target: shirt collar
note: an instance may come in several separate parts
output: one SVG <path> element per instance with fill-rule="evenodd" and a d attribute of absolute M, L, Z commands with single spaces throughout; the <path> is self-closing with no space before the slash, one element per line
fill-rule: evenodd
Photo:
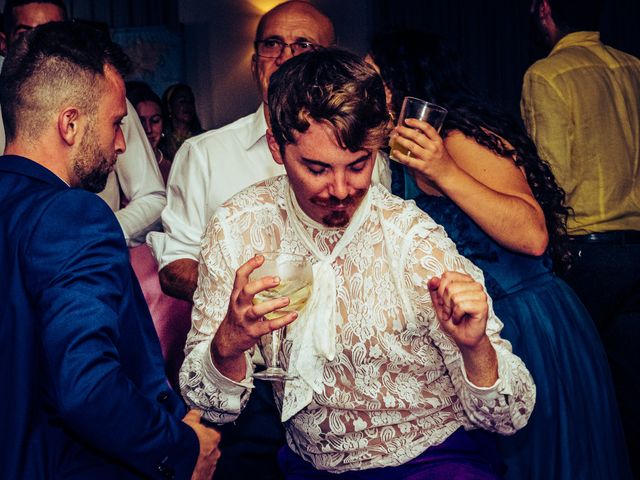
<path fill-rule="evenodd" d="M 550 55 L 554 54 L 556 51 L 573 46 L 580 46 L 595 45 L 600 43 L 600 33 L 596 31 L 581 31 L 577 32 L 573 32 L 566 35 L 558 41 L 552 50 Z"/>
<path fill-rule="evenodd" d="M 256 112 L 252 116 L 250 123 L 250 127 L 248 130 L 243 147 L 247 150 L 251 149 L 256 143 L 266 136 L 267 124 L 265 117 L 264 110 L 265 106 L 263 101 Z"/>

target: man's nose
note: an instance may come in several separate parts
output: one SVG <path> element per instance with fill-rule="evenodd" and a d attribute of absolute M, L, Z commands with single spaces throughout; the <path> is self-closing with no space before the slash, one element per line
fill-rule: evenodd
<path fill-rule="evenodd" d="M 288 60 L 294 56 L 293 51 L 293 47 L 290 45 L 284 45 L 281 51 L 279 56 L 276 59 L 276 65 L 279 67 Z"/>
<path fill-rule="evenodd" d="M 115 144 L 115 148 L 116 154 L 120 155 L 121 154 L 125 152 L 126 148 L 126 142 L 121 128 L 119 128 L 117 133 L 116 135 Z"/>
<path fill-rule="evenodd" d="M 332 196 L 340 200 L 343 200 L 349 196 L 349 188 L 347 183 L 346 178 L 343 173 L 335 173 L 333 181 L 330 187 L 330 192 Z"/>

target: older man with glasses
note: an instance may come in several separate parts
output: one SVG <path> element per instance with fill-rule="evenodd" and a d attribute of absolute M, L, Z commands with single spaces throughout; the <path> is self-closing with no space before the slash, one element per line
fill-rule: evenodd
<path fill-rule="evenodd" d="M 285 61 L 302 52 L 335 44 L 335 32 L 331 20 L 311 4 L 300 1 L 289 1 L 274 8 L 262 17 L 257 28 L 254 54 L 252 58 L 251 67 L 262 102 L 256 112 L 221 128 L 188 139 L 177 153 L 167 185 L 168 203 L 162 215 L 164 233 L 150 233 L 148 240 L 159 263 L 161 285 L 165 293 L 191 302 L 197 281 L 201 238 L 207 222 L 217 207 L 236 193 L 261 180 L 284 173 L 284 169 L 273 161 L 266 139 L 266 132 L 269 124 L 268 111 L 265 107 L 269 78 Z M 269 384 L 257 382 L 250 405 L 238 422 L 223 431 L 224 452 L 215 478 L 278 478 L 276 452 L 284 442 L 284 435 Z"/>
<path fill-rule="evenodd" d="M 257 28 L 254 54 L 250 65 L 262 102 L 256 112 L 223 127 L 189 139 L 177 153 L 168 182 L 168 204 L 162 215 L 164 234 L 151 234 L 149 240 L 159 264 L 161 284 L 165 293 L 191 302 L 196 286 L 200 240 L 207 221 L 219 205 L 244 188 L 263 179 L 284 173 L 282 167 L 274 163 L 268 148 L 265 136 L 269 122 L 268 111 L 265 107 L 269 77 L 287 60 L 298 53 L 335 44 L 335 34 L 331 20 L 309 3 L 298 1 L 290 1 L 276 7 L 262 17 Z"/>

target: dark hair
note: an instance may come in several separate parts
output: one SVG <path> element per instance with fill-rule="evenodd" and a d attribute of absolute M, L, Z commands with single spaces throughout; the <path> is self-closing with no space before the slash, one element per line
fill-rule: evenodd
<path fill-rule="evenodd" d="M 386 138 L 389 115 L 387 111 L 383 82 L 377 72 L 355 54 L 335 48 L 329 48 L 299 55 L 289 60 L 271 76 L 268 92 L 268 101 L 272 131 L 282 153 L 286 144 L 295 142 L 295 132 L 303 133 L 310 127 L 309 119 L 319 122 L 326 121 L 334 127 L 337 140 L 342 147 L 354 152 L 361 149 L 376 150 L 382 146 Z"/>
<path fill-rule="evenodd" d="M 60 8 L 63 12 L 64 21 L 68 19 L 67 10 L 63 0 L 8 0 L 5 2 L 4 15 L 4 31 L 8 38 L 12 33 L 16 20 L 13 10 L 17 7 L 37 3 L 54 5 Z"/>
<path fill-rule="evenodd" d="M 126 89 L 126 96 L 134 107 L 136 107 L 138 103 L 145 101 L 156 103 L 162 112 L 162 103 L 159 96 L 157 95 L 147 83 L 140 81 L 128 81 L 125 83 Z"/>
<path fill-rule="evenodd" d="M 162 112 L 162 103 L 159 97 L 148 84 L 142 81 L 128 81 L 125 83 L 126 89 L 126 95 L 136 111 L 138 110 L 138 105 L 142 102 L 153 102 L 158 106 L 163 122 L 163 128 L 162 135 L 158 143 L 156 148 L 160 150 L 167 159 L 172 160 L 172 158 L 169 154 L 169 149 L 167 145 L 166 121 Z"/>
<path fill-rule="evenodd" d="M 125 75 L 130 69 L 129 59 L 118 45 L 110 41 L 105 34 L 89 27 L 71 22 L 56 22 L 42 25 L 24 35 L 10 47 L 0 75 L 0 97 L 7 141 L 15 139 L 18 128 L 26 135 L 37 135 L 45 126 L 47 114 L 72 101 L 77 107 L 89 112 L 95 111 L 100 90 L 95 87 L 96 78 L 104 78 L 106 65 Z"/>
<path fill-rule="evenodd" d="M 163 94 L 161 104 L 163 111 L 165 123 L 169 131 L 172 128 L 170 110 L 170 103 L 172 99 L 178 91 L 183 90 L 187 92 L 195 100 L 193 92 L 190 86 L 182 83 L 177 83 L 168 87 Z M 193 117 L 188 127 L 193 134 L 200 134 L 203 130 L 196 111 L 193 116 Z"/>
<path fill-rule="evenodd" d="M 565 33 L 569 33 L 573 31 L 594 31 L 599 30 L 599 19 L 603 8 L 604 0 L 547 0 L 551 8 L 551 15 L 556 25 L 561 32 Z"/>
<path fill-rule="evenodd" d="M 392 93 L 393 109 L 398 112 L 404 96 L 410 95 L 419 97 L 447 108 L 448 113 L 441 131 L 443 137 L 454 131 L 459 131 L 500 156 L 512 159 L 517 166 L 524 168 L 529 185 L 544 213 L 549 237 L 549 250 L 557 269 L 566 268 L 570 259 L 566 242 L 566 221 L 569 211 L 565 204 L 565 193 L 558 185 L 548 164 L 539 157 L 535 146 L 526 133 L 521 122 L 487 102 L 473 91 L 453 52 L 444 47 L 438 37 L 418 31 L 396 31 L 374 36 L 370 54 L 380 69 L 383 78 Z"/>

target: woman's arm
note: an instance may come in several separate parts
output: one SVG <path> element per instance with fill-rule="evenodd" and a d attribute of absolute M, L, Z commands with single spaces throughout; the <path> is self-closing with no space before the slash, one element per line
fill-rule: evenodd
<path fill-rule="evenodd" d="M 396 140 L 412 153 L 408 156 L 394 150 L 393 156 L 410 168 L 415 177 L 417 184 L 425 193 L 448 196 L 491 237 L 505 248 L 531 255 L 543 255 L 548 243 L 548 234 L 542 209 L 534 198 L 523 171 L 509 158 L 502 157 L 459 132 L 453 132 L 443 141 L 434 129 L 427 123 L 408 118 L 407 123 L 411 128 L 397 126 L 393 134 L 398 136 Z"/>

